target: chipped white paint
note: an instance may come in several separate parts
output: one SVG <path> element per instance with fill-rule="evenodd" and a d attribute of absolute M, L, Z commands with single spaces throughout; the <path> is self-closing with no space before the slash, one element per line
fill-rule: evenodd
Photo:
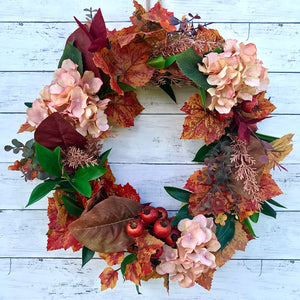
<path fill-rule="evenodd" d="M 181 289 L 171 282 L 170 296 L 164 291 L 160 280 L 155 280 L 142 284 L 143 300 L 155 297 L 162 299 L 220 299 L 224 298 L 241 299 L 299 299 L 300 245 L 298 224 L 300 217 L 299 190 L 300 166 L 300 134 L 299 77 L 300 71 L 299 14 L 300 6 L 297 0 L 278 1 L 238 0 L 221 1 L 217 0 L 190 1 L 180 0 L 163 0 L 163 5 L 179 17 L 186 12 L 199 13 L 203 22 L 216 21 L 211 27 L 218 29 L 225 38 L 235 38 L 241 41 L 257 43 L 259 57 L 270 71 L 270 87 L 267 94 L 278 108 L 274 118 L 263 121 L 259 128 L 261 132 L 280 136 L 289 132 L 297 133 L 294 139 L 295 149 L 283 164 L 290 172 L 275 171 L 273 176 L 284 193 L 276 199 L 286 206 L 287 210 L 279 209 L 277 221 L 264 216 L 254 229 L 260 238 L 250 242 L 245 252 L 237 253 L 234 258 L 215 274 L 212 290 L 208 292 L 201 288 Z M 47 222 L 46 211 L 47 203 L 46 198 L 30 208 L 24 210 L 29 194 L 35 183 L 24 183 L 18 172 L 9 172 L 5 169 L 16 157 L 11 154 L 0 151 L 0 187 L 1 191 L 0 210 L 0 299 L 100 299 L 128 299 L 136 297 L 135 287 L 129 282 L 124 283 L 120 279 L 115 290 L 100 293 L 98 276 L 105 265 L 101 259 L 94 259 L 83 270 L 80 266 L 80 254 L 69 251 L 46 252 L 46 240 Z M 34 101 L 42 87 L 50 82 L 65 43 L 66 38 L 76 27 L 71 16 L 75 15 L 83 20 L 82 8 L 100 6 L 109 28 L 126 26 L 133 9 L 132 1 L 118 0 L 112 7 L 108 1 L 49 0 L 45 1 L 12 0 L 1 3 L 0 20 L 1 47 L 0 52 L 0 125 L 1 138 L 0 147 L 10 142 L 21 123 L 25 121 L 23 102 Z M 179 205 L 164 192 L 163 185 L 183 187 L 186 180 L 200 166 L 190 163 L 202 141 L 179 141 L 184 115 L 180 110 L 185 100 L 193 93 L 193 89 L 176 90 L 178 106 L 159 90 L 138 90 L 138 96 L 146 111 L 138 117 L 134 128 L 120 130 L 117 138 L 107 141 L 104 149 L 113 148 L 110 158 L 118 183 L 124 184 L 128 181 L 138 190 L 144 202 L 152 201 L 154 205 L 163 205 L 173 213 Z M 25 142 L 32 134 L 23 134 L 17 137 Z"/>

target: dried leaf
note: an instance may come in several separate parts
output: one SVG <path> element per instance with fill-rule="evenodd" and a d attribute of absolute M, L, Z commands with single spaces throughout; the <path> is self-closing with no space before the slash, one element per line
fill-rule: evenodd
<path fill-rule="evenodd" d="M 126 266 L 125 277 L 126 280 L 129 280 L 133 282 L 137 285 L 140 285 L 140 279 L 142 275 L 142 271 L 141 266 L 138 261 L 135 260 L 133 263 L 129 264 Z"/>
<path fill-rule="evenodd" d="M 134 119 L 144 108 L 139 102 L 136 96 L 136 93 L 131 91 L 132 92 L 124 92 L 124 96 L 116 95 L 112 95 L 111 100 L 106 109 L 105 112 L 111 122 L 116 122 L 119 126 L 126 127 L 134 126 Z"/>
<path fill-rule="evenodd" d="M 209 168 L 205 167 L 201 170 L 198 170 L 196 171 L 190 176 L 185 185 L 184 188 L 189 190 L 193 192 L 194 193 L 207 193 L 211 187 L 211 185 L 206 184 L 206 178 L 203 172 Z"/>
<path fill-rule="evenodd" d="M 26 131 L 30 132 L 34 131 L 36 127 L 35 126 L 31 126 L 27 121 L 26 123 L 22 124 L 17 133 L 21 133 Z"/>
<path fill-rule="evenodd" d="M 208 269 L 208 271 L 203 273 L 197 278 L 196 283 L 208 290 L 212 289 L 211 288 L 212 281 L 213 279 L 213 275 L 216 270 L 217 269 Z"/>
<path fill-rule="evenodd" d="M 119 264 L 123 261 L 124 257 L 124 252 L 116 252 L 114 253 L 99 253 L 99 256 L 105 260 L 109 267 L 110 266 L 111 266 Z"/>
<path fill-rule="evenodd" d="M 115 270 L 109 267 L 108 267 L 104 269 L 104 270 L 100 275 L 99 277 L 101 281 L 101 291 L 103 291 L 109 288 L 113 289 L 116 285 L 118 278 L 118 272 Z"/>
<path fill-rule="evenodd" d="M 263 174 L 263 176 L 262 176 L 259 184 L 260 186 L 259 194 L 260 194 L 261 201 L 264 201 L 270 199 L 283 193 L 276 183 L 272 178 L 271 174 Z"/>
<path fill-rule="evenodd" d="M 239 222 L 235 221 L 235 232 L 234 236 L 232 240 L 223 250 L 219 250 L 216 254 L 216 263 L 218 267 L 222 267 L 227 261 L 229 261 L 234 254 L 236 250 L 239 250 L 244 251 L 248 241 L 247 234 L 243 229 L 243 225 Z"/>
<path fill-rule="evenodd" d="M 190 115 L 186 117 L 184 122 L 182 136 L 181 134 L 181 139 L 204 139 L 206 145 L 208 145 L 221 137 L 225 132 L 225 128 L 230 125 L 230 121 L 221 121 L 217 119 L 215 111 L 214 113 L 204 109 L 201 98 L 199 94 L 195 94 L 190 97 L 184 105 L 181 110 Z"/>
<path fill-rule="evenodd" d="M 126 232 L 126 226 L 129 220 L 135 217 L 141 211 L 143 206 L 135 201 L 126 198 L 111 196 L 94 206 L 91 210 L 83 212 L 80 218 L 68 226 L 73 235 L 85 246 L 93 251 L 106 253 L 115 252 L 120 252 L 127 248 L 129 245 L 133 243 L 133 239 Z"/>
<path fill-rule="evenodd" d="M 139 195 L 135 189 L 128 183 L 125 183 L 127 184 L 123 186 L 121 185 L 117 185 L 117 187 L 116 192 L 118 196 L 128 198 L 133 200 L 139 203 L 140 203 L 140 199 L 141 199 Z"/>
<path fill-rule="evenodd" d="M 161 275 L 156 272 L 156 270 L 153 270 L 152 272 L 142 277 L 141 278 L 142 281 L 146 281 L 146 282 L 150 280 L 151 279 L 156 279 L 163 278 L 164 280 L 164 286 L 169 294 L 169 274 L 167 274 Z"/>

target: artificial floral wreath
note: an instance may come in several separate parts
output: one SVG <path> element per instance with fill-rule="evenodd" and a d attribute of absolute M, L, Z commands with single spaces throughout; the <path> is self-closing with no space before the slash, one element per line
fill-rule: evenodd
<path fill-rule="evenodd" d="M 240 43 L 232 39 L 224 40 L 216 30 L 208 29 L 206 25 L 193 25 L 200 16 L 191 14 L 178 19 L 158 3 L 148 12 L 134 0 L 135 11 L 130 19 L 132 25 L 117 31 L 107 29 L 100 10 L 92 17 L 92 10 L 87 24 L 82 24 L 75 18 L 79 28 L 70 35 L 52 82 L 43 88 L 38 99 L 31 103 L 27 103 L 27 119 L 18 132 L 34 131 L 34 138 L 24 144 L 15 139 L 5 147 L 5 151 L 22 152 L 22 159 L 16 161 L 8 170 L 21 170 L 26 180 L 38 179 L 44 181 L 33 189 L 27 206 L 32 205 L 54 190 L 53 196 L 49 197 L 48 209 L 49 225 L 47 250 L 64 249 L 82 250 L 82 266 L 97 253 L 109 264 L 100 275 L 101 290 L 115 287 L 120 272 L 125 280 L 131 280 L 137 287 L 152 278 L 164 278 L 164 285 L 168 289 L 169 278 L 185 288 L 198 284 L 209 290 L 211 286 L 213 273 L 231 259 L 236 250 L 245 250 L 248 241 L 256 237 L 250 222 L 257 223 L 260 213 L 276 217 L 276 213 L 271 205 L 284 207 L 272 198 L 282 193 L 270 174 L 272 167 L 284 168 L 278 163 L 290 153 L 292 133 L 279 138 L 258 133 L 256 124 L 269 116 L 275 107 L 265 95 L 269 81 L 266 69 L 257 57 L 256 45 Z M 198 92 L 188 98 L 181 110 L 187 114 L 183 126 L 181 139 L 204 139 L 205 145 L 196 153 L 194 161 L 205 165 L 189 177 L 183 189 L 175 187 L 165 187 L 166 193 L 183 203 L 175 217 L 170 217 L 164 208 L 141 203 L 139 195 L 129 183 L 123 186 L 117 184 L 108 164 L 109 150 L 101 154 L 101 145 L 111 134 L 112 124 L 127 127 L 134 125 L 134 119 L 143 109 L 136 96 L 135 89 L 148 84 L 160 88 L 177 102 L 172 87 L 190 85 L 196 87 Z"/>

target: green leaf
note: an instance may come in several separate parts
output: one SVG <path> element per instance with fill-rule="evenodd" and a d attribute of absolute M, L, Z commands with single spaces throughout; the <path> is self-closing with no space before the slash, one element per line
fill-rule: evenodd
<path fill-rule="evenodd" d="M 88 181 L 80 179 L 80 178 L 75 179 L 75 177 L 70 183 L 74 189 L 84 196 L 88 198 L 92 197 L 91 196 L 92 190 L 90 185 Z"/>
<path fill-rule="evenodd" d="M 65 59 L 69 59 L 73 61 L 74 63 L 78 65 L 78 71 L 81 75 L 82 77 L 83 73 L 83 64 L 81 52 L 75 47 L 73 45 L 74 41 L 67 43 L 62 56 L 59 62 L 58 67 L 59 68 L 61 68 L 62 64 L 62 63 Z"/>
<path fill-rule="evenodd" d="M 161 54 L 160 55 L 147 62 L 147 66 L 148 65 L 156 69 L 161 69 L 165 68 L 165 60 Z"/>
<path fill-rule="evenodd" d="M 223 52 L 223 45 L 222 44 L 220 45 L 211 52 L 214 52 L 219 54 Z"/>
<path fill-rule="evenodd" d="M 57 146 L 53 152 L 41 145 L 36 142 L 35 141 L 35 146 L 36 156 L 39 163 L 46 172 L 57 177 L 61 177 L 62 173 L 61 157 L 60 152 L 60 148 L 58 147 Z"/>
<path fill-rule="evenodd" d="M 16 139 L 14 139 L 11 141 L 13 145 L 19 148 L 24 147 L 24 144 Z"/>
<path fill-rule="evenodd" d="M 171 85 L 171 81 L 169 79 L 165 79 L 166 83 L 164 84 L 159 85 L 160 88 L 169 95 L 172 100 L 176 103 L 176 97 L 173 90 Z"/>
<path fill-rule="evenodd" d="M 259 219 L 259 213 L 254 213 L 249 217 L 252 222 L 257 223 Z"/>
<path fill-rule="evenodd" d="M 100 159 L 101 160 L 99 164 L 100 165 L 102 166 L 105 162 L 110 153 L 112 149 L 110 149 L 101 154 Z"/>
<path fill-rule="evenodd" d="M 25 102 L 24 105 L 29 108 L 32 108 L 32 102 Z"/>
<path fill-rule="evenodd" d="M 139 287 L 140 286 L 136 285 L 136 290 L 138 294 L 138 295 L 142 295 L 142 294 L 139 289 Z"/>
<path fill-rule="evenodd" d="M 75 174 L 74 179 L 77 180 L 81 180 L 90 181 L 98 178 L 102 176 L 102 175 L 108 170 L 100 165 L 96 165 L 94 166 L 85 166 L 78 169 Z"/>
<path fill-rule="evenodd" d="M 132 263 L 136 260 L 138 260 L 136 254 L 131 254 L 127 256 L 123 259 L 123 260 L 121 264 L 121 271 L 124 278 L 125 275 L 126 267 L 127 265 Z"/>
<path fill-rule="evenodd" d="M 260 139 L 265 141 L 269 143 L 278 139 L 280 138 L 272 136 L 261 134 L 256 132 L 255 135 Z"/>
<path fill-rule="evenodd" d="M 166 58 L 165 62 L 165 66 L 164 67 L 166 68 L 173 64 L 176 60 L 178 55 L 178 54 L 171 56 Z"/>
<path fill-rule="evenodd" d="M 260 212 L 271 217 L 276 218 L 276 212 L 268 203 L 264 202 L 261 204 L 261 208 L 262 207 Z"/>
<path fill-rule="evenodd" d="M 171 225 L 177 226 L 179 222 L 183 219 L 187 218 L 189 219 L 193 219 L 193 215 L 192 217 L 189 213 L 188 204 L 183 205 L 178 211 L 177 214 L 173 220 L 172 219 Z"/>
<path fill-rule="evenodd" d="M 59 198 L 62 200 L 66 210 L 67 210 L 67 212 L 73 215 L 80 216 L 82 213 L 84 209 L 76 203 L 74 198 L 69 197 L 65 195 L 63 195 Z"/>
<path fill-rule="evenodd" d="M 170 187 L 166 186 L 164 188 L 169 195 L 175 199 L 182 202 L 187 203 L 189 202 L 189 198 L 192 193 L 189 191 L 182 189 L 174 187 Z"/>
<path fill-rule="evenodd" d="M 245 219 L 242 221 L 245 225 L 245 226 L 249 231 L 252 236 L 257 238 L 257 237 L 255 233 L 249 220 L 250 219 Z"/>
<path fill-rule="evenodd" d="M 74 192 L 75 190 L 72 186 L 69 181 L 67 182 L 60 182 L 56 188 L 53 189 L 56 190 L 60 190 L 68 192 Z"/>
<path fill-rule="evenodd" d="M 200 96 L 202 101 L 202 105 L 203 105 L 205 112 L 206 110 L 206 91 L 201 87 L 199 88 Z"/>
<path fill-rule="evenodd" d="M 135 91 L 136 89 L 130 85 L 122 82 L 118 82 L 119 87 L 124 91 L 126 92 L 127 91 Z"/>
<path fill-rule="evenodd" d="M 83 245 L 82 252 L 82 267 L 90 261 L 93 257 L 95 253 L 95 251 L 91 250 L 84 246 Z"/>
<path fill-rule="evenodd" d="M 46 181 L 36 186 L 31 193 L 29 200 L 26 206 L 24 207 L 27 207 L 38 201 L 48 194 L 60 181 L 61 180 L 46 180 Z"/>
<path fill-rule="evenodd" d="M 214 142 L 208 145 L 205 145 L 200 148 L 195 156 L 196 157 L 192 160 L 195 162 L 204 162 L 204 160 L 207 156 L 207 155 L 211 149 L 212 149 L 216 146 L 218 142 Z"/>
<path fill-rule="evenodd" d="M 267 201 L 267 202 L 273 205 L 281 208 L 285 208 L 286 210 L 286 207 L 277 202 L 272 199 L 265 200 Z"/>
<path fill-rule="evenodd" d="M 225 214 L 227 215 L 227 219 L 224 226 L 217 224 L 216 231 L 216 236 L 221 245 L 221 250 L 222 250 L 230 243 L 234 236 L 235 230 L 235 223 L 234 216 L 230 214 Z"/>
<path fill-rule="evenodd" d="M 198 63 L 202 63 L 202 58 L 197 54 L 193 48 L 193 46 L 182 53 L 178 54 L 176 58 L 177 65 L 184 74 L 185 75 L 199 86 L 206 90 L 212 87 L 212 86 L 208 84 L 207 79 L 208 76 L 201 73 L 198 69 Z"/>

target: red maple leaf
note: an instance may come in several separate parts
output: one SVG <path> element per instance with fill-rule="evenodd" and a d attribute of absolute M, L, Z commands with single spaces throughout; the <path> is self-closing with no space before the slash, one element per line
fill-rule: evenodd
<path fill-rule="evenodd" d="M 203 171 L 207 170 L 209 168 L 205 167 L 201 170 L 198 170 L 196 171 L 190 176 L 185 185 L 184 188 L 189 190 L 193 192 L 194 193 L 204 193 L 208 192 L 211 187 L 211 185 L 208 185 L 206 182 L 206 177 L 203 173 Z"/>
<path fill-rule="evenodd" d="M 205 143 L 208 145 L 221 137 L 225 132 L 225 128 L 230 125 L 230 120 L 222 121 L 218 120 L 215 112 L 212 112 L 207 109 L 206 112 L 202 104 L 201 98 L 199 94 L 193 94 L 185 103 L 181 110 L 190 115 L 186 117 L 183 126 L 183 131 L 180 139 L 204 139 Z"/>
<path fill-rule="evenodd" d="M 116 285 L 118 278 L 118 272 L 115 270 L 109 267 L 108 267 L 104 269 L 104 270 L 100 275 L 99 277 L 101 281 L 101 291 L 103 291 L 109 288 L 113 289 Z"/>
<path fill-rule="evenodd" d="M 99 256 L 105 260 L 109 267 L 110 266 L 111 266 L 119 264 L 123 261 L 124 257 L 124 252 L 116 252 L 114 253 L 99 253 Z"/>
<path fill-rule="evenodd" d="M 215 269 L 209 269 L 208 271 L 201 273 L 201 275 L 197 278 L 196 283 L 208 290 L 212 289 L 211 288 L 212 281 L 214 272 L 217 270 Z"/>
<path fill-rule="evenodd" d="M 135 189 L 128 183 L 127 182 L 124 186 L 120 185 L 117 185 L 116 192 L 119 196 L 131 199 L 135 201 L 140 203 L 140 199 L 141 199 L 139 195 Z"/>
<path fill-rule="evenodd" d="M 140 285 L 140 279 L 142 275 L 142 271 L 141 266 L 138 261 L 134 261 L 133 263 L 129 264 L 127 264 L 125 272 L 125 279 L 133 282 L 137 285 Z"/>
<path fill-rule="evenodd" d="M 264 201 L 270 199 L 283 193 L 276 183 L 272 178 L 271 174 L 263 174 L 262 176 L 259 184 L 260 188 L 259 192 L 261 199 L 261 201 Z"/>
<path fill-rule="evenodd" d="M 129 91 L 131 92 L 124 92 L 124 96 L 116 95 L 118 94 L 112 95 L 111 100 L 106 108 L 105 112 L 111 122 L 115 122 L 120 126 L 127 127 L 134 126 L 134 119 L 144 108 L 139 102 L 136 96 L 135 92 Z"/>

